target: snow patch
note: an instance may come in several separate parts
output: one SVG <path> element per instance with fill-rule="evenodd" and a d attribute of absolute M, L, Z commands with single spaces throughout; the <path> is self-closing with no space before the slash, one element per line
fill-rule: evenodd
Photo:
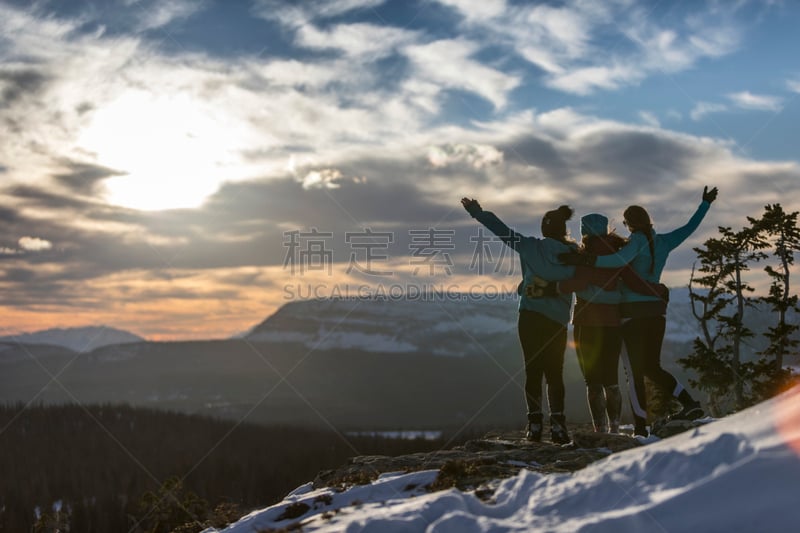
<path fill-rule="evenodd" d="M 472 493 L 453 489 L 426 494 L 424 487 L 435 480 L 437 471 L 385 475 L 369 485 L 357 486 L 338 493 L 330 489 L 311 490 L 310 484 L 301 486 L 279 503 L 246 516 L 223 531 L 230 533 L 246 533 L 271 528 L 282 528 L 300 522 L 303 531 L 353 531 L 504 532 L 550 531 L 555 533 L 641 531 L 794 531 L 800 521 L 800 492 L 797 481 L 800 477 L 800 386 L 779 397 L 683 434 L 610 456 L 572 474 L 541 474 L 522 468 L 518 475 L 498 482 L 493 503 L 483 502 Z M 289 519 L 284 516 L 288 506 L 300 503 L 301 514 Z"/>

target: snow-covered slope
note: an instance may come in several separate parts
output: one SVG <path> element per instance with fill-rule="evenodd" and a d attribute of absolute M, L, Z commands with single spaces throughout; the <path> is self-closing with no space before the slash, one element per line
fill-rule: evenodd
<path fill-rule="evenodd" d="M 138 342 L 146 340 L 126 331 L 104 326 L 90 326 L 86 327 L 61 329 L 50 329 L 10 336 L 0 337 L 0 342 L 31 344 L 46 344 L 65 347 L 75 352 L 89 352 L 99 347 L 110 345 Z"/>
<path fill-rule="evenodd" d="M 609 532 L 667 531 L 718 532 L 746 531 L 773 532 L 797 531 L 800 516 L 800 386 L 777 398 L 672 438 L 613 455 L 575 473 L 543 475 L 522 469 L 517 476 L 501 481 L 492 503 L 484 503 L 473 494 L 454 490 L 426 493 L 423 487 L 434 480 L 436 471 L 384 475 L 370 485 L 358 486 L 340 493 L 330 489 L 312 490 L 310 483 L 297 489 L 281 503 L 252 513 L 224 530 L 228 533 L 247 533 L 272 528 L 283 528 L 300 521 L 303 531 L 426 532 L 504 532 L 508 531 Z"/>

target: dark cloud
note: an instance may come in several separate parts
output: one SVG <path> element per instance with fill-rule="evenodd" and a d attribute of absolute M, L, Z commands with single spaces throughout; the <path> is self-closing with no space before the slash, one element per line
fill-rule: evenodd
<path fill-rule="evenodd" d="M 80 194 L 90 194 L 95 193 L 100 182 L 110 177 L 123 175 L 126 173 L 101 166 L 75 162 L 67 161 L 62 164 L 68 169 L 65 173 L 54 175 L 56 181 L 66 186 L 71 190 Z"/>
<path fill-rule="evenodd" d="M 696 149 L 685 143 L 679 142 L 664 135 L 646 131 L 612 131 L 588 135 L 581 143 L 579 152 L 576 154 L 583 168 L 600 168 L 605 173 L 619 177 L 623 183 L 627 184 L 644 181 L 650 184 L 657 182 L 673 184 L 675 176 L 685 176 L 690 170 L 689 166 L 700 154 Z"/>
<path fill-rule="evenodd" d="M 4 225 L 13 223 L 19 220 L 18 212 L 14 209 L 6 207 L 0 205 L 0 220 Z"/>
<path fill-rule="evenodd" d="M 339 187 L 331 189 L 319 188 L 305 189 L 295 179 L 274 179 L 226 185 L 207 203 L 209 214 L 227 220 L 233 214 L 244 220 L 294 224 L 300 226 L 337 227 L 364 224 L 388 224 L 438 221 L 449 211 L 424 193 L 415 183 L 420 174 L 404 175 L 404 181 L 392 180 L 391 172 L 385 172 L 379 179 L 368 179 L 363 183 L 355 183 L 347 179 L 338 182 Z M 376 175 L 368 170 L 371 162 L 362 165 L 354 164 L 344 169 L 347 173 L 358 168 L 362 173 L 351 172 L 349 176 Z"/>
<path fill-rule="evenodd" d="M 20 100 L 39 93 L 51 78 L 48 74 L 43 73 L 31 67 L 13 68 L 0 68 L 0 109 L 8 108 L 15 104 Z"/>
<path fill-rule="evenodd" d="M 564 158 L 564 154 L 560 153 L 552 141 L 531 135 L 526 135 L 498 145 L 498 149 L 503 152 L 505 161 L 515 165 L 534 166 L 544 169 L 552 175 L 559 175 L 568 169 L 570 165 L 568 160 Z"/>
<path fill-rule="evenodd" d="M 36 277 L 36 273 L 33 269 L 27 268 L 7 268 L 0 272 L 0 278 L 2 281 L 15 282 L 21 282 L 26 283 L 31 281 Z"/>
<path fill-rule="evenodd" d="M 44 188 L 30 185 L 17 185 L 5 189 L 4 192 L 17 199 L 22 203 L 29 206 L 40 208 L 49 211 L 68 210 L 81 210 L 92 206 L 93 203 L 84 199 L 56 192 L 49 191 Z"/>
<path fill-rule="evenodd" d="M 75 112 L 79 115 L 83 115 L 86 113 L 95 109 L 95 105 L 90 102 L 82 102 L 75 108 Z"/>
<path fill-rule="evenodd" d="M 198 291 L 194 290 L 171 288 L 167 290 L 149 289 L 131 291 L 130 298 L 133 301 L 152 301 L 165 299 L 186 300 L 205 300 L 209 299 L 228 300 L 234 300 L 240 296 L 237 291 L 231 290 Z"/>

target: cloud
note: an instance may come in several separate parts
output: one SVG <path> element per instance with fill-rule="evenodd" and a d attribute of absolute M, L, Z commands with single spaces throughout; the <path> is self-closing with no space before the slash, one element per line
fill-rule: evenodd
<path fill-rule="evenodd" d="M 489 145 L 479 145 L 449 144 L 447 145 L 433 146 L 428 149 L 428 160 L 434 168 L 443 168 L 454 164 L 463 163 L 475 169 L 482 169 L 488 166 L 500 164 L 503 160 L 503 153 L 498 150 L 493 146 Z"/>
<path fill-rule="evenodd" d="M 640 119 L 643 122 L 648 125 L 656 128 L 660 127 L 660 122 L 657 116 L 653 112 L 647 111 L 639 111 L 638 115 Z"/>
<path fill-rule="evenodd" d="M 697 102 L 689 113 L 692 120 L 697 121 L 701 120 L 706 116 L 713 113 L 717 113 L 727 111 L 728 107 L 724 104 L 707 102 Z"/>
<path fill-rule="evenodd" d="M 788 89 L 791 91 L 795 93 L 800 93 L 800 80 L 787 80 L 786 84 Z"/>
<path fill-rule="evenodd" d="M 497 109 L 506 106 L 508 93 L 520 84 L 520 78 L 486 66 L 470 57 L 480 49 L 476 43 L 463 39 L 445 39 L 422 45 L 414 45 L 404 48 L 404 52 L 411 62 L 417 78 L 428 82 L 442 89 L 460 89 L 476 93 L 491 102 Z"/>
<path fill-rule="evenodd" d="M 598 89 L 613 90 L 628 84 L 635 83 L 644 78 L 644 74 L 633 65 L 616 64 L 611 66 L 595 66 L 566 70 L 561 73 L 551 77 L 548 82 L 549 86 L 567 92 L 583 95 L 588 95 Z"/>
<path fill-rule="evenodd" d="M 639 83 L 650 75 L 677 72 L 688 69 L 704 58 L 716 58 L 730 53 L 737 48 L 741 33 L 735 21 L 722 16 L 711 7 L 688 18 L 657 18 L 652 16 L 651 9 L 624 1 L 603 3 L 583 2 L 567 2 L 560 6 L 540 5 L 520 5 L 508 6 L 503 3 L 486 10 L 479 10 L 473 2 L 466 0 L 439 0 L 463 16 L 465 29 L 481 34 L 489 33 L 491 42 L 504 44 L 512 51 L 543 70 L 545 83 L 555 89 L 580 95 L 588 95 L 598 90 L 614 90 Z"/>
<path fill-rule="evenodd" d="M 507 4 L 505 0 L 497 0 L 493 2 L 487 2 L 480 0 L 439 0 L 440 3 L 455 9 L 459 14 L 467 20 L 472 22 L 477 21 L 481 21 L 503 15 L 507 9 Z"/>
<path fill-rule="evenodd" d="M 323 170 L 309 172 L 302 180 L 302 185 L 303 189 L 321 188 L 328 189 L 340 188 L 340 184 L 338 183 L 343 177 L 340 171 L 335 169 L 321 169 Z"/>
<path fill-rule="evenodd" d="M 356 11 L 375 8 L 383 4 L 386 0 L 309 0 L 302 2 L 287 2 L 283 0 L 255 0 L 252 10 L 255 15 L 268 20 L 276 20 L 293 30 L 314 21 L 324 20 L 339 16 Z"/>
<path fill-rule="evenodd" d="M 330 29 L 323 30 L 311 25 L 304 25 L 298 30 L 297 43 L 302 46 L 318 49 L 331 49 L 338 50 L 351 57 L 359 57 L 370 60 L 375 60 L 390 54 L 399 47 L 413 42 L 417 37 L 416 33 L 408 30 L 365 23 L 337 24 Z"/>
<path fill-rule="evenodd" d="M 74 192 L 86 195 L 90 195 L 98 192 L 98 187 L 101 182 L 109 177 L 124 175 L 124 172 L 119 171 L 96 165 L 81 162 L 65 161 L 66 172 L 53 175 L 54 179 L 58 182 Z"/>
<path fill-rule="evenodd" d="M 666 112 L 667 119 L 668 118 L 671 120 L 679 121 L 683 119 L 683 115 L 681 112 L 674 109 L 671 109 Z"/>
<path fill-rule="evenodd" d="M 52 248 L 52 243 L 46 240 L 37 237 L 23 236 L 18 240 L 19 247 L 23 250 L 27 251 L 38 252 L 48 250 Z"/>
<path fill-rule="evenodd" d="M 778 97 L 769 95 L 755 94 L 747 91 L 732 93 L 727 95 L 732 102 L 739 107 L 745 109 L 768 111 L 779 111 L 782 107 L 782 99 Z"/>
<path fill-rule="evenodd" d="M 5 64 L 0 66 L 0 108 L 9 108 L 27 95 L 39 92 L 46 84 L 49 79 L 47 74 L 23 64 L 16 65 L 12 64 Z"/>
<path fill-rule="evenodd" d="M 178 20 L 186 19 L 205 8 L 208 3 L 206 0 L 172 0 L 169 2 L 153 2 L 148 5 L 138 5 L 145 2 L 134 2 L 133 5 L 139 7 L 140 11 L 134 13 L 138 15 L 139 20 L 137 26 L 138 31 L 142 31 L 158 29 L 173 23 Z"/>
<path fill-rule="evenodd" d="M 52 249 L 52 244 L 50 241 L 36 237 L 24 236 L 17 240 L 18 248 L 4 247 L 0 247 L 0 256 L 13 256 L 25 254 L 26 252 L 30 252 L 34 253 L 46 251 Z"/>

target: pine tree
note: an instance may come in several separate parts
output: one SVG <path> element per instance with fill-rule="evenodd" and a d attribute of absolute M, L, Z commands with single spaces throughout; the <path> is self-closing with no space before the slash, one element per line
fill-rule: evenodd
<path fill-rule="evenodd" d="M 742 342 L 755 335 L 744 323 L 745 311 L 753 305 L 753 299 L 747 295 L 755 290 L 743 278 L 751 264 L 767 257 L 761 250 L 768 245 L 759 232 L 750 226 L 734 232 L 730 227 L 719 227 L 720 238 L 709 238 L 703 246 L 694 249 L 700 262 L 700 268 L 693 267 L 689 285 L 693 314 L 700 324 L 703 337 L 695 339 L 693 353 L 678 361 L 683 367 L 696 370 L 699 380 L 690 379 L 690 384 L 708 393 L 712 414 L 718 416 L 725 413 L 731 398 L 736 409 L 741 409 L 749 403 L 748 388 L 754 366 L 742 362 Z M 706 291 L 697 292 L 692 285 L 696 285 Z"/>
<path fill-rule="evenodd" d="M 767 398 L 776 394 L 788 385 L 792 377 L 791 369 L 784 368 L 786 356 L 798 354 L 799 340 L 793 336 L 800 328 L 796 323 L 788 323 L 786 314 L 791 311 L 800 312 L 797 295 L 792 295 L 790 282 L 791 268 L 794 264 L 794 253 L 800 250 L 800 229 L 798 225 L 798 211 L 786 213 L 780 204 L 765 205 L 765 211 L 760 219 L 748 217 L 752 227 L 770 241 L 772 257 L 778 260 L 778 266 L 767 265 L 764 269 L 771 281 L 768 295 L 759 299 L 777 313 L 777 325 L 769 328 L 764 334 L 769 343 L 765 349 L 759 352 L 761 359 L 754 364 L 754 370 L 758 376 L 755 386 L 756 394 L 761 398 Z"/>

